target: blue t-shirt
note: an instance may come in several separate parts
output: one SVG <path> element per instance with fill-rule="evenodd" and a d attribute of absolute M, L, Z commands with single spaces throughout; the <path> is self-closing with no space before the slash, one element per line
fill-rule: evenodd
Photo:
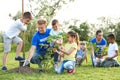
<path fill-rule="evenodd" d="M 100 41 L 102 42 L 97 43 L 96 38 L 94 38 L 90 41 L 92 44 L 96 44 L 96 48 L 97 46 L 99 48 L 98 52 L 94 52 L 97 54 L 101 54 L 102 53 L 103 45 L 104 47 L 107 43 L 107 42 L 104 38 Z"/>
<path fill-rule="evenodd" d="M 35 46 L 36 46 L 36 50 L 35 53 L 40 54 L 42 56 L 44 56 L 48 47 L 49 47 L 49 44 L 46 40 L 49 35 L 49 34 L 51 30 L 52 29 L 46 29 L 46 32 L 42 34 L 38 32 L 40 31 L 37 31 L 34 35 L 32 39 L 32 45 Z"/>

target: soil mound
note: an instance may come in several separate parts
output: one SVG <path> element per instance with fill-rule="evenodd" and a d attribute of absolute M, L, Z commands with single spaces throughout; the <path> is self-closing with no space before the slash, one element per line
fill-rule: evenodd
<path fill-rule="evenodd" d="M 14 68 L 9 71 L 11 71 L 17 73 L 23 73 L 21 74 L 26 73 L 31 73 L 29 74 L 33 73 L 37 73 L 39 71 L 37 69 L 31 68 L 27 66 L 22 67 L 24 66 L 19 66 L 21 67 Z"/>

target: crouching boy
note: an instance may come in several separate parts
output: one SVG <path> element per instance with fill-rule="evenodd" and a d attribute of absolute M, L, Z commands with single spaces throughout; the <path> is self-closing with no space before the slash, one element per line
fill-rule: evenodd
<path fill-rule="evenodd" d="M 119 66 L 119 64 L 117 60 L 118 52 L 118 46 L 116 42 L 115 41 L 115 36 L 113 34 L 109 34 L 108 37 L 109 46 L 108 49 L 108 54 L 106 59 L 102 62 L 102 66 L 105 67 L 115 67 Z"/>

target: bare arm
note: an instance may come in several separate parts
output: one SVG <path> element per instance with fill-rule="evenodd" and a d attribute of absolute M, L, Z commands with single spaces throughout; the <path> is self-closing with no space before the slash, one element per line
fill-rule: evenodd
<path fill-rule="evenodd" d="M 112 57 L 110 58 L 114 58 L 118 56 L 118 50 L 114 51 L 117 53 Z"/>
<path fill-rule="evenodd" d="M 118 50 L 114 51 L 117 53 L 115 55 L 111 57 L 108 57 L 105 59 L 110 60 L 118 56 Z"/>
<path fill-rule="evenodd" d="M 61 53 L 62 51 L 63 53 L 68 55 L 72 53 L 75 49 L 76 48 L 71 48 L 67 51 L 66 51 L 62 49 L 60 49 Z"/>
<path fill-rule="evenodd" d="M 86 64 L 88 62 L 87 59 L 87 54 L 86 56 L 87 52 L 86 50 L 85 52 L 85 56 L 84 54 L 83 59 L 86 59 Z"/>
<path fill-rule="evenodd" d="M 88 62 L 87 57 L 87 55 L 85 55 L 86 63 Z"/>
<path fill-rule="evenodd" d="M 28 60 L 30 61 L 33 56 L 34 52 L 35 52 L 36 46 L 31 46 L 30 50 L 29 51 Z"/>
<path fill-rule="evenodd" d="M 91 47 L 92 59 L 94 56 L 94 47 L 92 45 Z"/>

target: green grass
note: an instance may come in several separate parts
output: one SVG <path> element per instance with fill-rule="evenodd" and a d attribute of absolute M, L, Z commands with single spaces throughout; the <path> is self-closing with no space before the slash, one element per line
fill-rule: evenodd
<path fill-rule="evenodd" d="M 76 70 L 74 74 L 70 75 L 65 71 L 63 74 L 58 74 L 54 72 L 52 68 L 51 68 L 49 72 L 43 73 L 39 73 L 27 74 L 23 74 L 11 72 L 7 71 L 9 72 L 5 72 L 1 70 L 0 71 L 0 80 L 120 80 L 120 68 L 118 67 L 114 68 L 116 67 L 110 68 L 96 68 L 91 66 L 90 53 L 88 53 L 88 61 L 87 65 L 85 61 L 82 66 L 76 67 Z M 19 63 L 14 60 L 15 54 L 16 53 L 13 52 L 9 53 L 8 58 L 8 62 L 7 64 L 8 70 L 15 68 L 19 66 Z M 31 67 L 34 68 L 38 68 L 38 66 L 36 65 L 31 64 Z M 0 52 L 0 58 L 1 60 L 2 58 L 3 52 Z M 0 60 L 0 67 L 2 67 L 2 61 Z M 28 52 L 25 53 L 28 54 Z"/>

